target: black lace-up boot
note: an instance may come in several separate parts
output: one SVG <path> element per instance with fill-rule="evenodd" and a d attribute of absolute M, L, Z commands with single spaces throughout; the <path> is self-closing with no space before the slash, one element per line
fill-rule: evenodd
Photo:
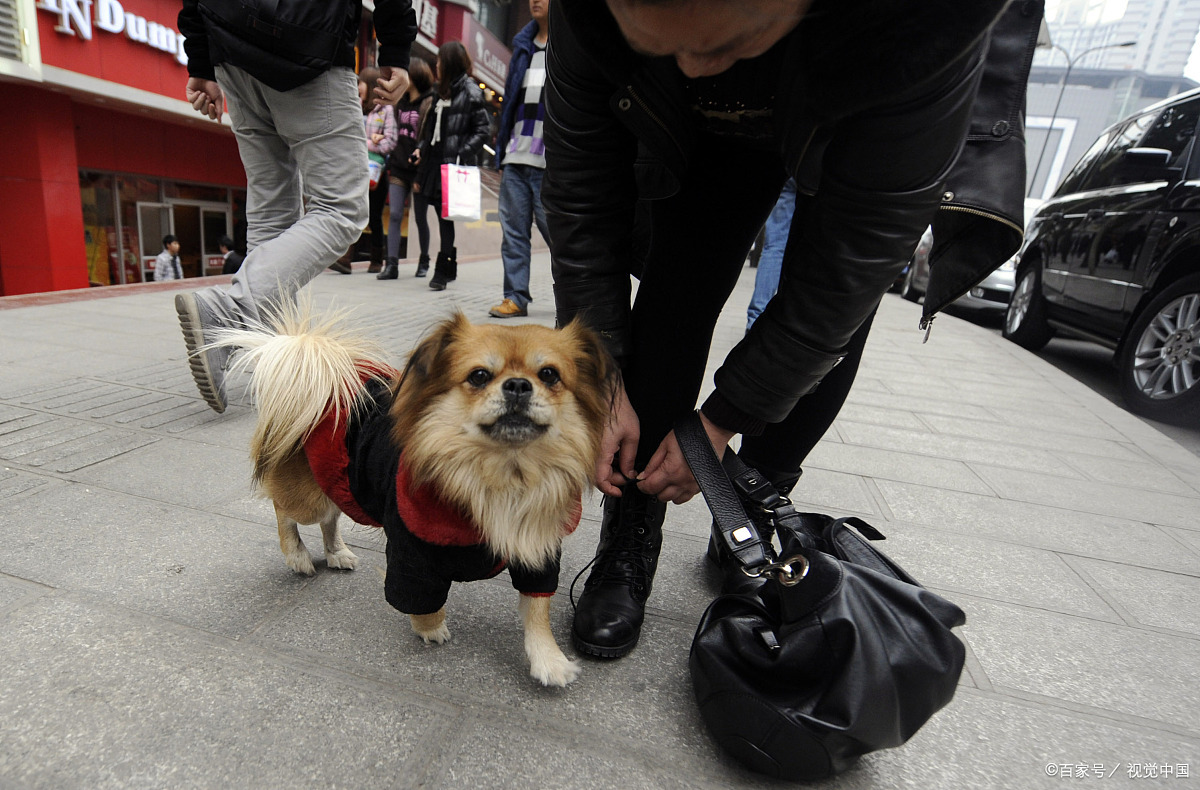
<path fill-rule="evenodd" d="M 574 645 L 582 653 L 603 658 L 618 658 L 630 652 L 639 639 L 646 601 L 649 596 L 662 542 L 662 527 L 667 505 L 639 491 L 634 483 L 623 486 L 622 497 L 605 497 L 600 539 L 591 572 L 576 607 L 573 630 Z"/>

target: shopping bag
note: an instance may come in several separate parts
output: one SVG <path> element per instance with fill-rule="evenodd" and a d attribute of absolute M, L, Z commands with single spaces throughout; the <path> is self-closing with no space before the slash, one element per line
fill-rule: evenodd
<path fill-rule="evenodd" d="M 386 159 L 380 154 L 371 151 L 368 155 L 368 166 L 369 188 L 373 192 L 382 178 L 386 168 Z"/>
<path fill-rule="evenodd" d="M 481 216 L 481 185 L 479 167 L 450 164 L 442 164 L 441 169 L 442 202 L 441 218 L 453 221 L 478 221 Z"/>

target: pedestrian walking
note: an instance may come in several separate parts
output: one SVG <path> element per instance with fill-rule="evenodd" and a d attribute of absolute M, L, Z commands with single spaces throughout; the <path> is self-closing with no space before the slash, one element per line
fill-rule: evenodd
<path fill-rule="evenodd" d="M 405 208 L 407 203 L 418 235 L 419 255 L 415 277 L 424 277 L 429 267 L 429 250 L 428 201 L 413 192 L 413 185 L 417 170 L 414 155 L 423 124 L 429 116 L 434 99 L 432 71 L 425 60 L 415 57 L 410 60 L 409 73 L 410 83 L 405 95 L 394 105 L 397 133 L 397 145 L 392 154 L 389 170 L 389 228 L 387 236 L 387 256 L 385 270 L 376 279 L 394 279 L 398 278 L 399 252 Z"/>
<path fill-rule="evenodd" d="M 475 164 L 479 154 L 490 133 L 490 118 L 480 87 L 470 78 L 471 60 L 462 42 L 448 41 L 439 47 L 436 66 L 437 98 L 432 109 L 432 121 L 427 124 L 416 154 L 418 169 L 414 190 L 439 211 L 438 218 L 440 248 L 429 287 L 434 290 L 444 290 L 457 276 L 454 221 L 443 218 L 440 212 L 442 197 L 441 166 L 445 164 Z"/>
<path fill-rule="evenodd" d="M 297 290 L 335 261 L 360 233 L 368 218 L 366 143 L 354 69 L 361 14 L 361 0 L 330 0 L 315 7 L 302 0 L 282 0 L 269 4 L 236 0 L 206 0 L 203 15 L 198 0 L 185 0 L 177 21 L 188 59 L 187 101 L 199 112 L 219 122 L 226 101 L 247 179 L 247 256 L 230 284 L 178 295 L 175 301 L 196 384 L 209 406 L 219 413 L 226 408 L 225 369 L 229 354 L 227 348 L 202 350 L 218 329 L 263 320 L 273 304 L 293 299 Z M 375 0 L 373 16 L 382 75 L 377 98 L 392 104 L 407 87 L 409 51 L 417 32 L 410 0 Z"/>
<path fill-rule="evenodd" d="M 532 297 L 529 290 L 532 227 L 535 223 L 544 239 L 549 240 L 541 198 L 541 185 L 546 163 L 543 134 L 545 106 L 546 50 L 549 38 L 549 0 L 530 0 L 529 5 L 532 20 L 514 37 L 505 90 L 506 102 L 501 113 L 496 142 L 495 166 L 502 171 L 498 207 L 503 236 L 501 250 L 504 273 L 503 282 L 503 301 L 489 310 L 489 315 L 498 318 L 525 316 Z"/>

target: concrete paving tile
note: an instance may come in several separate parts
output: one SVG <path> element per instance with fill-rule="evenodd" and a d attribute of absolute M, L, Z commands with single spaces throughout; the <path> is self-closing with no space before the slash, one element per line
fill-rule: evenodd
<path fill-rule="evenodd" d="M 847 403 L 841 410 L 836 418 L 840 421 L 846 421 L 888 426 L 919 431 L 927 428 L 912 412 L 906 410 L 902 407 L 887 407 L 871 406 L 854 403 Z"/>
<path fill-rule="evenodd" d="M 971 536 L 952 534 L 894 522 L 872 524 L 887 535 L 887 540 L 878 544 L 879 548 L 892 557 L 924 585 L 937 590 L 953 600 L 960 593 L 1099 619 L 1119 621 L 1117 614 L 1054 552 Z"/>
<path fill-rule="evenodd" d="M 1200 529 L 1200 497 L 1158 493 L 1147 496 L 1144 489 L 1107 483 L 1063 479 L 1014 469 L 975 464 L 973 468 L 1004 498 L 1059 507 L 1083 513 L 1090 513 L 1191 529 Z"/>
<path fill-rule="evenodd" d="M 1195 554 L 1200 555 L 1200 532 L 1188 529 L 1175 529 L 1164 527 L 1163 531 L 1175 538 L 1183 546 L 1190 547 Z"/>
<path fill-rule="evenodd" d="M 250 490 L 252 467 L 247 453 L 198 441 L 185 441 L 172 438 L 162 438 L 147 446 L 136 449 L 100 464 L 76 472 L 74 476 L 79 481 L 113 490 L 138 495 L 148 495 L 161 502 L 192 507 L 200 507 L 232 498 Z"/>
<path fill-rule="evenodd" d="M 1058 456 L 1089 478 L 1098 482 L 1136 487 L 1148 492 L 1159 492 L 1184 496 L 1200 496 L 1200 486 L 1190 482 L 1177 471 L 1165 466 L 1150 457 L 1140 461 L 1121 461 L 1084 454 L 1065 452 L 1059 452 Z M 1200 483 L 1200 460 L 1197 460 L 1196 481 Z"/>
<path fill-rule="evenodd" d="M 969 437 L 945 435 L 888 428 L 857 423 L 837 425 L 839 434 L 847 444 L 867 446 L 883 450 L 958 461 L 990 463 L 1062 476 L 1072 476 L 1072 471 L 1049 450 Z"/>
<path fill-rule="evenodd" d="M 1129 442 L 1128 435 L 1118 430 L 1097 416 L 1075 404 L 1069 404 L 1068 408 L 1052 412 L 1044 410 L 1039 403 L 1036 409 L 1016 407 L 1008 408 L 991 407 L 989 410 L 993 415 L 990 421 L 1005 426 L 1027 430 L 1101 438 L 1121 443 Z"/>
<path fill-rule="evenodd" d="M 0 722 L 0 785 L 25 788 L 104 787 L 243 787 L 390 786 L 424 760 L 430 742 L 450 719 L 429 703 L 327 671 L 309 672 L 231 643 L 197 638 L 184 629 L 160 628 L 153 622 L 68 599 L 49 597 L 4 617 L 6 638 L 0 644 Z"/>
<path fill-rule="evenodd" d="M 836 472 L 814 467 L 806 468 L 800 482 L 790 497 L 797 505 L 808 511 L 838 513 L 851 512 L 861 514 L 878 514 L 878 508 L 872 495 L 860 475 Z"/>
<path fill-rule="evenodd" d="M 1063 450 L 1122 460 L 1137 460 L 1142 456 L 1131 450 L 1124 436 L 1112 432 L 1108 438 L 1085 432 L 1075 433 L 1062 430 L 1030 430 L 1022 426 L 1013 426 L 992 422 L 984 423 L 937 415 L 931 415 L 926 418 L 931 427 L 938 433 L 954 436 L 964 436 L 1014 445 L 1052 450 Z"/>
<path fill-rule="evenodd" d="M 1081 558 L 1072 558 L 1071 563 L 1081 569 L 1112 598 L 1141 624 L 1188 633 L 1200 637 L 1200 576 L 1161 572 L 1132 565 Z"/>
<path fill-rule="evenodd" d="M 954 700 L 932 718 L 905 746 L 866 755 L 855 768 L 838 778 L 818 785 L 824 790 L 861 790 L 865 788 L 895 788 L 899 790 L 1037 790 L 1068 786 L 1145 787 L 1148 780 L 1128 778 L 1129 763 L 1188 764 L 1194 777 L 1196 769 L 1196 743 L 1182 738 L 1128 727 L 1103 719 L 960 687 Z M 1066 765 L 1074 772 L 1081 764 L 1088 767 L 1088 777 L 1076 779 L 1058 775 Z M 1167 787 L 1184 787 L 1186 780 L 1161 779 Z M 1102 779 L 1091 773 L 1097 764 L 1101 766 Z"/>
<path fill-rule="evenodd" d="M 998 689 L 1012 689 L 1070 703 L 1153 720 L 1184 728 L 1200 738 L 1200 684 L 1196 683 L 1196 640 L 1030 608 L 975 599 L 964 604 L 972 612 L 964 632 L 992 684 Z"/>
<path fill-rule="evenodd" d="M 1130 557 L 1130 546 L 1138 546 L 1137 562 L 1142 566 L 1188 573 L 1200 572 L 1200 557 L 1181 552 L 1177 543 L 1157 527 L 1114 517 L 1077 513 L 1070 510 L 887 481 L 877 481 L 877 486 L 896 520 L 915 523 L 946 531 L 995 539 L 1016 544 L 1108 560 L 1127 561 Z"/>
<path fill-rule="evenodd" d="M 52 478 L 26 472 L 22 470 L 15 470 L 4 466 L 0 471 L 0 500 L 6 499 L 33 492 L 53 484 Z"/>
<path fill-rule="evenodd" d="M 0 523 L 6 524 L 6 540 L 0 542 L 0 570 L 38 583 L 97 596 L 118 605 L 225 635 L 243 635 L 302 590 L 305 582 L 290 572 L 281 561 L 274 524 L 257 529 L 201 511 L 166 505 L 135 496 L 73 484 L 12 502 L 0 502 Z"/>
<path fill-rule="evenodd" d="M 995 494 L 967 465 L 961 462 L 882 450 L 865 446 L 831 442 L 822 440 L 805 461 L 805 469 L 819 469 L 859 475 L 863 477 L 893 480 L 923 485 L 935 485 L 943 488 L 987 495 Z M 801 488 L 808 478 L 801 479 Z"/>
<path fill-rule="evenodd" d="M 860 386 L 861 377 L 856 379 L 855 384 L 848 397 L 847 404 L 860 404 L 879 407 L 902 407 L 918 414 L 941 414 L 969 419 L 995 420 L 994 416 L 990 410 L 955 400 L 948 400 L 931 397 L 900 399 L 882 387 L 864 391 Z M 927 430 L 927 426 L 922 423 L 921 430 Z"/>
<path fill-rule="evenodd" d="M 32 583 L 24 579 L 0 573 L 0 610 L 36 595 L 48 592 L 49 588 Z"/>
<path fill-rule="evenodd" d="M 723 772 L 715 755 L 698 756 L 693 749 L 686 753 L 668 754 L 660 750 L 645 754 L 606 746 L 603 737 L 583 729 L 544 733 L 532 732 L 528 727 L 498 726 L 493 722 L 470 722 L 457 741 L 441 758 L 424 785 L 430 787 L 553 787 L 559 790 L 592 790 L 603 787 L 633 790 L 683 790 L 696 787 L 740 786 L 766 786 L 766 782 L 746 772 L 731 768 Z M 613 735 L 635 738 L 639 732 L 619 731 Z"/>
<path fill-rule="evenodd" d="M 943 380 L 931 379 L 918 375 L 908 380 L 897 377 L 883 378 L 885 385 L 898 397 L 917 402 L 926 397 L 941 398 L 951 397 L 963 403 L 980 408 L 1008 407 L 1018 400 L 1017 395 L 1007 394 L 1007 390 L 998 391 L 994 385 L 984 385 L 968 386 L 961 384 L 952 386 Z M 1061 394 L 1046 385 L 1034 383 L 1026 386 L 1020 397 L 1041 400 L 1050 400 L 1056 397 L 1061 398 Z"/>
<path fill-rule="evenodd" d="M 604 731 L 640 733 L 649 748 L 688 748 L 699 737 L 695 722 L 679 714 L 693 703 L 686 664 L 688 649 L 701 609 L 686 624 L 649 614 L 638 648 L 620 661 L 581 660 L 583 670 L 578 681 L 566 689 L 545 689 L 529 677 L 517 607 L 518 596 L 503 573 L 495 580 L 455 585 L 447 605 L 447 623 L 453 638 L 444 645 L 425 646 L 411 631 L 407 616 L 394 611 L 382 598 L 382 574 L 385 564 L 380 555 L 360 554 L 360 569 L 350 574 L 318 573 L 301 605 L 282 614 L 255 635 L 263 644 L 318 650 L 349 671 L 390 673 L 401 687 L 453 689 L 455 694 L 540 717 L 564 719 Z M 566 593 L 566 572 L 552 604 L 551 621 L 559 645 L 570 658 L 576 656 L 570 642 L 571 610 Z M 657 584 L 650 603 L 656 606 L 659 590 Z"/>

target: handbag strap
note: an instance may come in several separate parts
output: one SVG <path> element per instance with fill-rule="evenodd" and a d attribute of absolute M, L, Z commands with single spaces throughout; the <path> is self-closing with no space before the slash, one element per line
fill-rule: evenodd
<path fill-rule="evenodd" d="M 714 538 L 722 543 L 745 570 L 757 575 L 772 561 L 767 544 L 762 538 L 753 521 L 746 513 L 734 485 L 716 454 L 699 418 L 698 411 L 677 422 L 674 430 L 678 444 L 700 488 L 714 519 Z"/>

